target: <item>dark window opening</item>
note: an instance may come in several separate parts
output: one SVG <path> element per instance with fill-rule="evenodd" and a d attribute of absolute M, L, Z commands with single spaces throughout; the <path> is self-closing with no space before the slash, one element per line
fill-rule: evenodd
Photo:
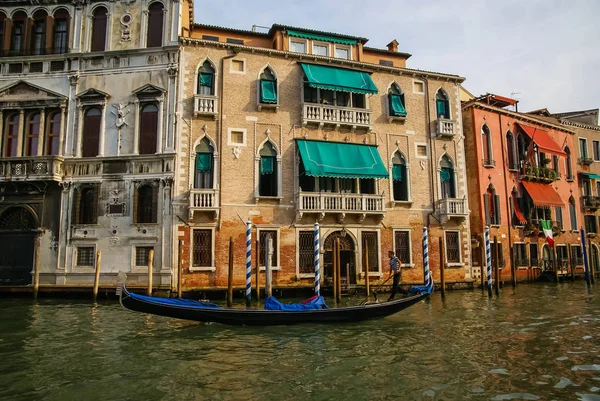
<path fill-rule="evenodd" d="M 89 267 L 95 265 L 95 247 L 77 247 L 77 257 L 76 266 L 81 267 Z"/>
<path fill-rule="evenodd" d="M 401 263 L 405 264 L 409 264 L 411 261 L 410 256 L 410 252 L 411 246 L 409 232 L 407 231 L 397 231 L 394 233 L 395 243 L 395 255 L 400 259 Z"/>
<path fill-rule="evenodd" d="M 209 189 L 213 188 L 213 157 L 214 149 L 207 138 L 203 138 L 195 150 L 196 156 L 194 184 L 194 188 L 201 189 Z"/>
<path fill-rule="evenodd" d="M 79 199 L 76 203 L 77 208 L 75 215 L 76 224 L 97 224 L 97 205 L 98 201 L 97 194 L 97 189 L 94 187 L 83 187 L 78 192 Z"/>
<path fill-rule="evenodd" d="M 154 104 L 147 104 L 141 108 L 140 122 L 139 145 L 139 154 L 153 154 L 157 152 L 158 120 L 158 107 Z"/>
<path fill-rule="evenodd" d="M 214 86 L 215 70 L 209 61 L 205 61 L 199 70 L 198 75 L 198 82 L 197 93 L 203 95 L 214 95 Z"/>
<path fill-rule="evenodd" d="M 193 238 L 192 261 L 192 265 L 195 267 L 212 267 L 212 234 L 211 230 L 193 230 Z"/>
<path fill-rule="evenodd" d="M 149 259 L 150 251 L 154 249 L 152 246 L 145 246 L 141 247 L 136 247 L 135 250 L 136 254 L 135 255 L 135 266 L 148 266 L 149 262 Z"/>
<path fill-rule="evenodd" d="M 99 154 L 100 132 L 102 114 L 99 108 L 93 107 L 85 111 L 83 126 L 82 157 L 94 157 Z"/>
<path fill-rule="evenodd" d="M 107 31 L 108 13 L 106 7 L 97 7 L 93 12 L 93 17 L 92 28 L 91 32 L 92 36 L 91 41 L 91 52 L 106 51 L 106 39 Z"/>
<path fill-rule="evenodd" d="M 148 21 L 147 44 L 147 48 L 156 47 L 161 47 L 163 40 L 163 21 L 164 9 L 163 4 L 159 2 L 156 2 L 151 4 L 148 8 Z"/>
<path fill-rule="evenodd" d="M 449 231 L 445 233 L 446 247 L 446 258 L 448 263 L 460 263 L 460 254 L 459 233 L 457 232 Z"/>
<path fill-rule="evenodd" d="M 244 40 L 240 39 L 228 38 L 226 40 L 227 43 L 233 44 L 244 45 Z"/>
<path fill-rule="evenodd" d="M 270 236 L 272 241 L 272 248 L 271 267 L 278 266 L 277 253 L 278 246 L 277 241 L 277 230 L 261 230 L 259 237 L 259 266 L 265 266 L 265 253 L 267 240 L 267 236 Z"/>
<path fill-rule="evenodd" d="M 157 223 L 157 188 L 150 185 L 142 185 L 137 190 L 137 200 L 136 204 L 137 208 L 136 210 L 137 218 L 136 223 L 146 224 L 147 223 Z"/>
<path fill-rule="evenodd" d="M 314 233 L 311 231 L 299 231 L 299 272 L 305 274 L 314 274 Z"/>
<path fill-rule="evenodd" d="M 259 183 L 259 196 L 278 196 L 278 170 L 277 155 L 276 151 L 270 142 L 267 142 L 259 152 L 260 157 Z"/>

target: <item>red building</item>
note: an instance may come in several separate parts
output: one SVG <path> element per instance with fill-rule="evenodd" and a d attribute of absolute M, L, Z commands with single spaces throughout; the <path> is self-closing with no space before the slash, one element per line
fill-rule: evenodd
<path fill-rule="evenodd" d="M 464 127 L 472 241 L 480 248 L 474 248 L 472 261 L 475 275 L 482 263 L 483 247 L 482 236 L 486 226 L 490 226 L 490 237 L 492 241 L 496 238 L 499 244 L 499 263 L 502 269 L 502 280 L 510 280 L 513 272 L 518 281 L 539 276 L 542 272 L 567 274 L 570 264 L 576 267 L 582 265 L 581 250 L 577 228 L 584 222 L 578 203 L 578 190 L 575 173 L 574 132 L 567 127 L 555 124 L 521 113 L 510 111 L 508 107 L 517 105 L 515 100 L 490 94 L 463 103 L 463 123 Z M 552 220 L 556 256 L 547 244 L 541 228 L 541 220 Z M 492 246 L 492 262 L 498 257 Z"/>

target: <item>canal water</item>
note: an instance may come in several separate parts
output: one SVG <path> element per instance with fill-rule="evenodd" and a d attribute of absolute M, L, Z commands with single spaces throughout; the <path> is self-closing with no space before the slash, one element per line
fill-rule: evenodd
<path fill-rule="evenodd" d="M 489 298 L 480 291 L 449 292 L 444 303 L 438 295 L 390 318 L 358 324 L 257 328 L 195 323 L 125 311 L 115 301 L 105 301 L 95 305 L 90 302 L 48 299 L 0 299 L 0 400 L 144 400 L 509 400 L 600 400 L 600 286 L 588 292 L 584 282 L 557 285 L 521 285 L 515 290 L 505 286 L 500 297 Z"/>

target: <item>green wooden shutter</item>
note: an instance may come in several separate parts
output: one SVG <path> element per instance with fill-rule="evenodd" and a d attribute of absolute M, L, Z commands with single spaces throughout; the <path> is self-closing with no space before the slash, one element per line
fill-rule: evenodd
<path fill-rule="evenodd" d="M 486 225 L 490 225 L 491 223 L 491 217 L 489 213 L 489 202 L 488 195 L 486 192 L 483 196 L 483 202 L 485 213 L 485 221 Z"/>
<path fill-rule="evenodd" d="M 274 157 L 261 156 L 261 160 L 260 167 L 260 172 L 262 175 L 271 174 L 274 172 Z"/>
<path fill-rule="evenodd" d="M 495 219 L 495 223 L 499 225 L 501 224 L 501 211 L 500 196 L 498 195 L 494 195 L 494 205 Z"/>
<path fill-rule="evenodd" d="M 390 98 L 391 114 L 395 116 L 400 116 L 405 117 L 406 115 L 407 114 L 401 98 L 401 95 L 393 94 L 389 94 Z"/>
<path fill-rule="evenodd" d="M 261 98 L 261 103 L 277 103 L 277 97 L 275 81 L 269 80 L 260 80 Z"/>
<path fill-rule="evenodd" d="M 402 181 L 403 177 L 403 165 L 399 164 L 394 164 L 392 170 L 393 181 Z"/>

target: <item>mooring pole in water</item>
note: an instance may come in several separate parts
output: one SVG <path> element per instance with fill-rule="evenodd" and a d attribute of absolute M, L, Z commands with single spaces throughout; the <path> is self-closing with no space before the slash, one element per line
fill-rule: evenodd
<path fill-rule="evenodd" d="M 424 278 L 424 285 L 428 286 L 430 285 L 433 290 L 433 278 L 430 273 L 429 266 L 429 260 L 428 237 L 428 231 L 427 227 L 423 227 L 423 256 Z"/>
<path fill-rule="evenodd" d="M 228 280 L 227 301 L 227 306 L 230 307 L 232 306 L 233 290 L 233 239 L 234 238 L 230 237 L 229 242 L 229 249 L 228 272 Z"/>
<path fill-rule="evenodd" d="M 516 261 L 516 248 L 513 243 L 513 247 L 510 252 L 511 258 L 510 256 L 511 270 L 511 283 L 514 289 L 517 285 L 516 272 L 516 265 L 515 267 Z"/>
<path fill-rule="evenodd" d="M 265 266 L 266 288 L 266 296 L 271 298 L 272 294 L 272 281 L 271 264 L 271 260 L 273 252 L 272 247 L 272 239 L 270 234 L 266 236 L 265 257 Z"/>
<path fill-rule="evenodd" d="M 445 269 L 445 251 L 443 239 L 442 237 L 439 238 L 440 260 L 440 277 L 441 293 L 443 300 L 445 297 L 446 291 L 444 271 Z"/>
<path fill-rule="evenodd" d="M 584 259 L 585 277 L 587 285 L 591 285 L 588 262 L 586 244 L 585 232 L 583 228 L 581 228 L 580 231 L 581 244 L 583 259 Z"/>
<path fill-rule="evenodd" d="M 480 251 L 480 280 L 481 290 L 484 291 L 485 289 L 485 283 L 484 279 L 485 275 L 486 258 L 485 251 L 485 237 L 482 233 L 481 237 L 480 246 L 481 253 Z"/>
<path fill-rule="evenodd" d="M 337 279 L 337 298 L 338 296 L 337 302 L 340 303 L 341 301 L 341 246 L 340 239 L 336 237 L 337 253 L 337 265 L 336 269 Z"/>
<path fill-rule="evenodd" d="M 571 280 L 574 281 L 574 266 L 572 258 L 571 250 L 569 249 L 567 253 L 570 272 Z"/>
<path fill-rule="evenodd" d="M 315 222 L 314 227 L 314 252 L 313 256 L 314 262 L 315 280 L 314 283 L 314 291 L 316 296 L 320 296 L 320 227 L 318 222 Z"/>
<path fill-rule="evenodd" d="M 251 280 L 252 276 L 251 257 L 251 234 L 252 224 L 249 220 L 246 223 L 246 306 L 249 307 L 251 303 Z"/>
<path fill-rule="evenodd" d="M 591 284 L 595 284 L 595 279 L 594 274 L 595 276 L 594 263 L 594 256 L 592 252 L 592 243 L 590 238 L 590 242 L 588 244 L 588 253 L 590 277 Z"/>
<path fill-rule="evenodd" d="M 495 276 L 495 291 L 497 296 L 499 296 L 500 290 L 500 268 L 499 270 L 500 259 L 502 256 L 499 251 L 499 246 L 497 238 L 497 236 L 494 236 L 494 248 L 496 257 L 494 262 Z"/>
<path fill-rule="evenodd" d="M 493 293 L 492 288 L 493 285 L 492 276 L 491 249 L 490 245 L 489 228 L 487 225 L 484 232 L 485 234 L 485 252 L 486 260 L 487 278 L 488 296 L 491 297 Z"/>
<path fill-rule="evenodd" d="M 36 298 L 38 297 L 39 287 L 39 271 L 40 259 L 41 237 L 39 233 L 35 237 L 34 269 L 33 286 L 33 297 Z"/>
<path fill-rule="evenodd" d="M 337 302 L 338 297 L 337 294 L 337 239 L 333 241 L 332 248 L 332 267 L 333 289 L 333 294 L 334 302 L 338 303 Z"/>
<path fill-rule="evenodd" d="M 153 269 L 154 251 L 152 248 L 149 252 L 148 259 L 148 282 L 147 295 L 150 296 L 152 295 L 153 283 Z"/>
<path fill-rule="evenodd" d="M 370 296 L 370 290 L 369 269 L 368 248 L 368 243 L 369 242 L 365 241 L 365 251 L 364 249 L 365 255 L 365 281 L 366 297 L 369 298 Z"/>
<path fill-rule="evenodd" d="M 182 285 L 183 285 L 182 281 L 183 279 L 182 275 L 183 245 L 183 240 L 179 240 L 178 243 L 178 281 L 177 288 L 178 298 L 182 298 Z"/>
<path fill-rule="evenodd" d="M 260 258 L 260 246 L 259 239 L 257 239 L 255 243 L 256 254 L 255 273 L 255 284 L 256 298 L 258 302 L 260 299 L 260 266 L 259 268 L 260 262 L 259 264 Z"/>
<path fill-rule="evenodd" d="M 96 255 L 95 272 L 95 277 L 93 291 L 93 300 L 96 301 L 97 299 L 99 283 L 101 266 L 101 252 L 102 251 L 98 250 Z"/>

